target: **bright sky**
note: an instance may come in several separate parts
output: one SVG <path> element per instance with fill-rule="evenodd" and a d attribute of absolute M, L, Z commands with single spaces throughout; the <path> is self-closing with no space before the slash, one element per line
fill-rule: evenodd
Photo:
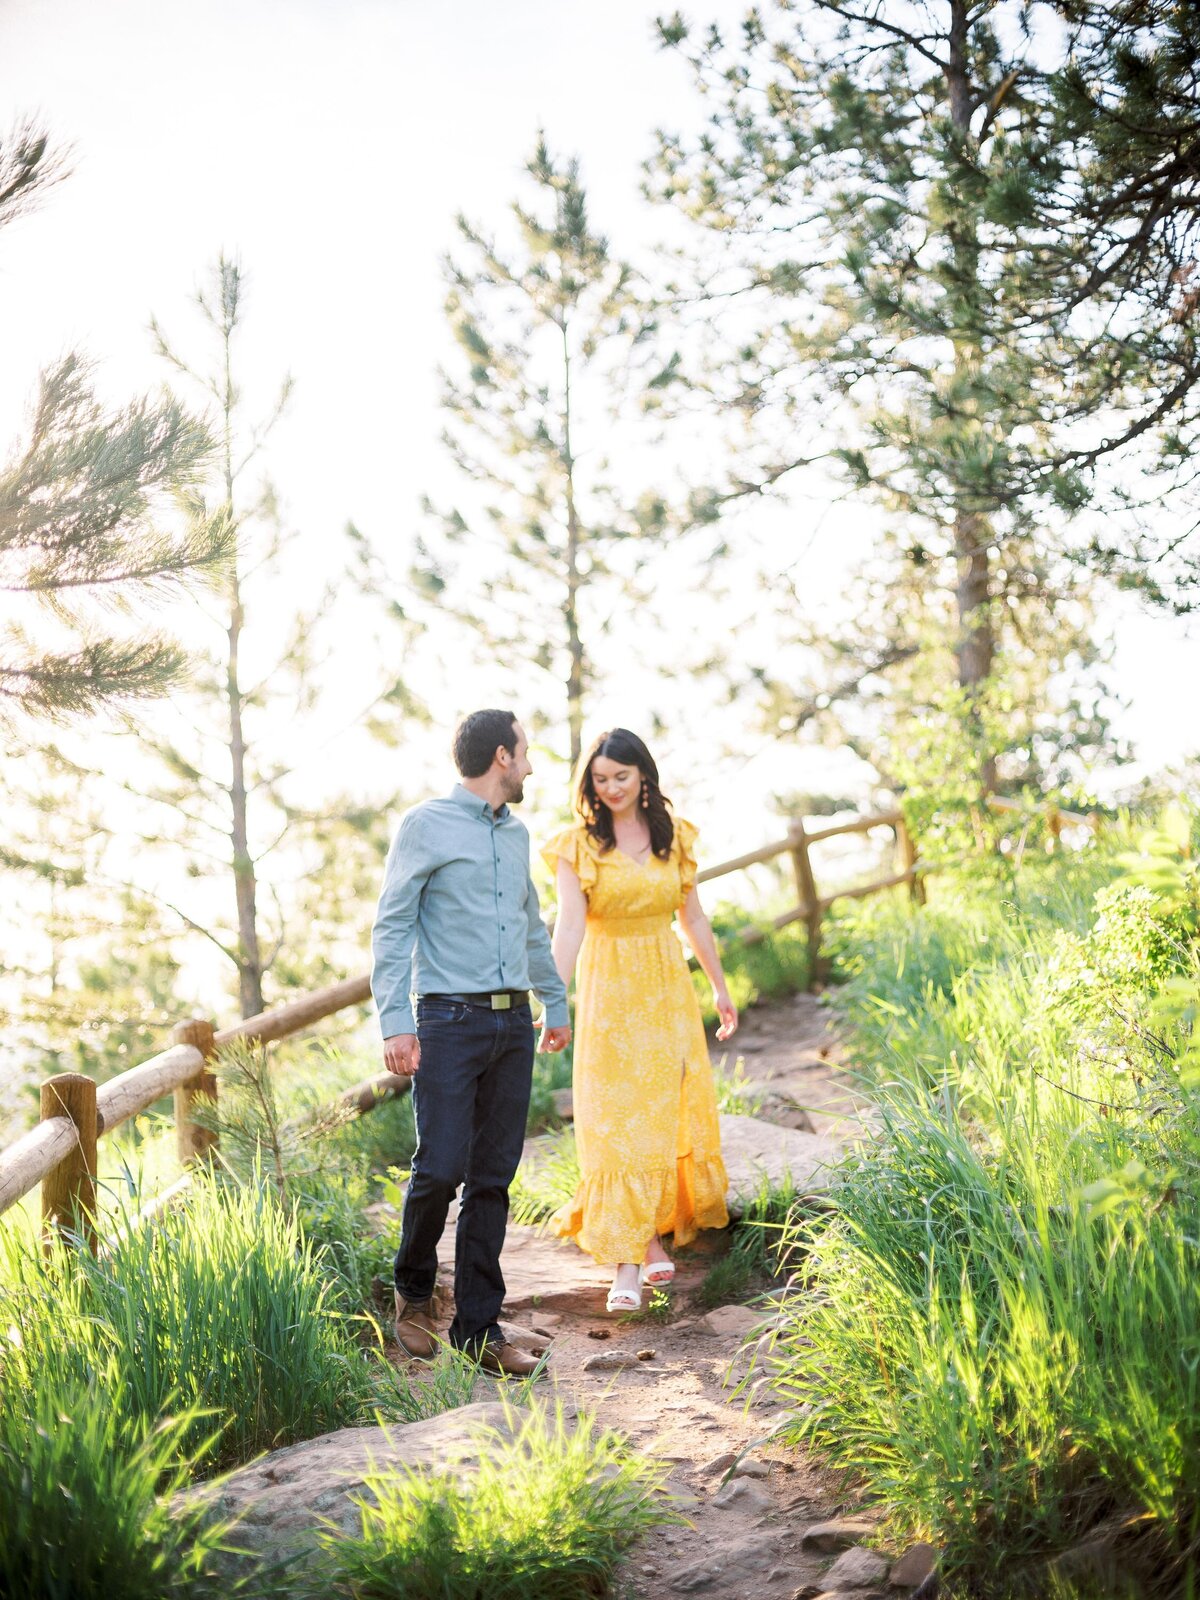
<path fill-rule="evenodd" d="M 449 482 L 439 458 L 436 365 L 447 353 L 438 262 L 459 209 L 485 222 L 501 217 L 540 124 L 557 149 L 581 154 L 595 221 L 630 255 L 660 237 L 666 220 L 637 196 L 640 171 L 656 124 L 696 128 L 702 111 L 683 64 L 652 45 L 653 4 L 611 0 L 603 8 L 546 0 L 436 5 L 400 0 L 0 0 L 0 101 L 9 116 L 32 110 L 74 151 L 74 172 L 37 211 L 0 238 L 0 441 L 16 434 L 38 368 L 62 350 L 80 344 L 101 362 L 101 389 L 118 400 L 163 380 L 145 331 L 152 312 L 171 329 L 186 325 L 185 299 L 219 248 L 238 252 L 251 277 L 246 360 L 263 402 L 285 369 L 297 377 L 296 396 L 269 463 L 304 542 L 303 572 L 350 519 L 399 558 L 416 530 L 418 497 Z M 1182 624 L 1114 615 L 1119 686 L 1131 704 L 1121 723 L 1148 770 L 1200 749 L 1200 701 L 1163 690 L 1195 677 L 1195 651 Z M 694 772 L 693 782 L 730 842 L 752 843 L 746 791 L 802 783 L 794 762 L 748 733 L 746 755 L 756 760 L 736 774 Z M 844 507 L 811 549 L 805 580 L 814 596 L 835 593 L 846 550 L 867 537 L 868 519 Z M 646 693 L 613 662 L 613 689 L 596 700 L 593 721 L 637 721 Z M 801 534 L 821 515 L 823 487 L 817 482 L 778 529 Z M 741 0 L 706 0 L 693 14 L 735 20 Z M 734 595 L 730 620 L 741 621 L 746 597 Z M 829 768 L 830 788 L 854 767 Z"/>

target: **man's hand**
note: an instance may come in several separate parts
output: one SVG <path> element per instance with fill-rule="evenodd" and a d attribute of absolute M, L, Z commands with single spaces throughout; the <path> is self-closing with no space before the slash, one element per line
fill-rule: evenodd
<path fill-rule="evenodd" d="M 543 1027 L 538 1044 L 538 1050 L 542 1053 L 556 1053 L 562 1051 L 570 1041 L 573 1032 L 569 1026 L 559 1027 Z"/>
<path fill-rule="evenodd" d="M 384 1039 L 384 1053 L 385 1065 L 390 1073 L 411 1078 L 418 1071 L 420 1062 L 420 1046 L 417 1036 L 413 1034 L 400 1034 Z"/>

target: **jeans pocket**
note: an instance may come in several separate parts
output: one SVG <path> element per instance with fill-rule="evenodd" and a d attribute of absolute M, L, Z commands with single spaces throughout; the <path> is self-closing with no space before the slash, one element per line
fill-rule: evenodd
<path fill-rule="evenodd" d="M 472 1008 L 464 1002 L 436 999 L 423 998 L 418 1000 L 417 1011 L 417 1020 L 419 1025 L 444 1024 L 453 1025 L 465 1022 Z"/>

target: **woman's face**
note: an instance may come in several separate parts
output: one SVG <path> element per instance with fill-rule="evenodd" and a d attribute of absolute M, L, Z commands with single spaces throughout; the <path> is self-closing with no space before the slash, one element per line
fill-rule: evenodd
<path fill-rule="evenodd" d="M 597 798 L 616 816 L 632 812 L 639 803 L 642 786 L 642 774 L 637 766 L 597 755 L 592 762 L 591 775 Z"/>

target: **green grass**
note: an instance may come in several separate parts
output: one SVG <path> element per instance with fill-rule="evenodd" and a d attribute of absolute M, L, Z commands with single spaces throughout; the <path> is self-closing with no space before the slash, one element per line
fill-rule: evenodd
<path fill-rule="evenodd" d="M 757 1193 L 746 1206 L 742 1216 L 730 1225 L 728 1251 L 713 1263 L 694 1295 L 695 1304 L 708 1309 L 749 1299 L 769 1288 L 795 1267 L 802 1250 L 798 1240 L 797 1225 L 804 1212 L 804 1204 L 791 1180 L 773 1187 L 765 1177 Z"/>
<path fill-rule="evenodd" d="M 679 1521 L 660 1493 L 666 1469 L 631 1456 L 614 1433 L 598 1430 L 593 1420 L 582 1416 L 572 1428 L 560 1408 L 551 1413 L 536 1404 L 510 1440 L 497 1435 L 492 1449 L 481 1452 L 478 1468 L 469 1481 L 411 1470 L 379 1473 L 369 1480 L 370 1498 L 362 1501 L 362 1532 L 357 1538 L 328 1536 L 325 1542 L 329 1582 L 364 1600 L 526 1600 L 589 1600 L 608 1591 L 621 1556 L 641 1534 L 664 1523 Z"/>
<path fill-rule="evenodd" d="M 580 1171 L 573 1127 L 565 1126 L 558 1131 L 544 1136 L 542 1144 L 533 1161 L 523 1161 L 510 1188 L 510 1220 L 517 1224 L 535 1224 L 544 1222 L 560 1207 L 572 1198 L 580 1182 Z"/>
<path fill-rule="evenodd" d="M 756 1002 L 802 991 L 807 987 L 809 977 L 806 937 L 798 923 L 768 934 L 759 942 L 747 945 L 740 936 L 743 929 L 760 925 L 756 918 L 740 907 L 722 903 L 711 915 L 731 998 L 740 1011 Z M 717 1021 L 709 983 L 701 972 L 693 972 L 693 978 L 706 1025 L 712 1026 Z"/>
<path fill-rule="evenodd" d="M 186 1205 L 165 1215 L 152 1227 L 134 1225 L 99 1261 L 63 1246 L 47 1260 L 36 1247 L 12 1237 L 0 1274 L 0 1325 L 11 1330 L 0 1377 L 0 1397 L 15 1407 L 21 1394 L 79 1393 L 96 1372 L 114 1362 L 123 1378 L 111 1401 L 129 1427 L 154 1426 L 163 1415 L 200 1411 L 184 1434 L 183 1447 L 191 1452 L 214 1430 L 220 1434 L 206 1461 L 208 1469 L 244 1461 L 257 1452 L 320 1434 L 367 1416 L 380 1394 L 373 1369 L 353 1336 L 353 1328 L 331 1305 L 329 1282 L 292 1216 L 264 1183 L 238 1188 L 212 1180 L 196 1183 Z"/>
<path fill-rule="evenodd" d="M 154 1427 L 132 1427 L 121 1419 L 125 1374 L 111 1357 L 80 1384 L 41 1381 L 29 1394 L 14 1394 L 7 1383 L 0 1404 L 0 1590 L 10 1600 L 158 1600 L 230 1593 L 229 1583 L 217 1580 L 215 1557 L 225 1545 L 227 1529 L 204 1522 L 198 1512 L 172 1509 L 168 1497 L 187 1482 L 196 1461 L 185 1443 L 200 1420 L 185 1412 Z"/>
<path fill-rule="evenodd" d="M 833 1218 L 794 1218 L 786 1234 L 802 1256 L 772 1360 L 779 1396 L 805 1410 L 792 1438 L 815 1443 L 888 1511 L 895 1539 L 927 1538 L 944 1549 L 952 1577 L 991 1593 L 1004 1573 L 1044 1574 L 1044 1560 L 1115 1515 L 1132 1524 L 1123 1560 L 1148 1593 L 1182 1589 L 1200 1530 L 1200 1101 L 1177 1067 L 1191 1044 L 1186 1013 L 1155 1027 L 1145 951 L 1176 981 L 1197 982 L 1195 960 L 1170 930 L 1156 940 L 1140 922 L 1147 904 L 1125 890 L 1092 898 L 1116 872 L 1110 852 L 1038 866 L 1018 898 L 1000 903 L 965 880 L 947 884 L 924 913 L 902 919 L 882 906 L 844 931 L 845 1007 L 885 1125 L 882 1141 L 849 1162 L 833 1192 Z"/>

